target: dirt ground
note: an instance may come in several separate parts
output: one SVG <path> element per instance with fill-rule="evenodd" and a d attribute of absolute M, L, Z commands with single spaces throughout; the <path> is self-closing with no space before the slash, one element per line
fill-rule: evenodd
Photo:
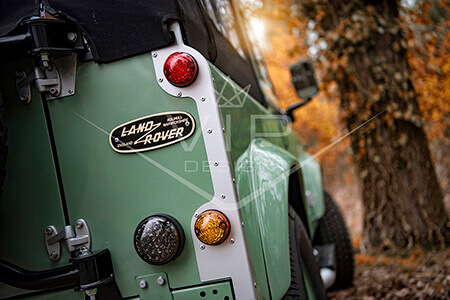
<path fill-rule="evenodd" d="M 413 251 L 410 256 L 406 257 L 367 256 L 356 254 L 356 269 L 353 286 L 345 290 L 337 291 L 328 293 L 329 299 L 362 299 L 366 300 L 373 299 L 450 299 L 450 249 L 425 253 L 420 250 Z"/>

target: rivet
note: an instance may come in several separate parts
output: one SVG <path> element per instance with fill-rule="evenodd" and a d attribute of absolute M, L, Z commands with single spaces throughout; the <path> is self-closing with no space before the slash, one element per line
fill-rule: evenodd
<path fill-rule="evenodd" d="M 230 238 L 230 244 L 234 244 L 235 242 L 236 241 L 232 238 L 231 240 Z"/>
<path fill-rule="evenodd" d="M 203 250 L 205 249 L 205 245 L 200 245 L 200 249 Z"/>
<path fill-rule="evenodd" d="M 83 223 L 81 221 L 77 221 L 75 224 L 75 226 L 78 230 L 79 229 L 83 227 Z"/>
<path fill-rule="evenodd" d="M 216 160 L 214 163 L 214 166 L 219 166 L 219 164 Z"/>
<path fill-rule="evenodd" d="M 155 52 L 152 54 L 153 58 L 155 58 L 159 55 Z"/>
<path fill-rule="evenodd" d="M 53 232 L 53 230 L 50 226 L 45 229 L 45 234 L 47 235 L 51 235 Z"/>
<path fill-rule="evenodd" d="M 143 289 L 147 287 L 147 282 L 145 280 L 141 280 L 139 283 L 140 288 Z"/>
<path fill-rule="evenodd" d="M 163 82 L 163 78 L 159 78 L 158 80 L 159 82 Z"/>
<path fill-rule="evenodd" d="M 208 128 L 210 129 L 207 129 L 207 133 L 210 134 L 212 133 L 212 129 Z"/>
<path fill-rule="evenodd" d="M 157 278 L 157 284 L 161 286 L 165 284 L 165 281 L 164 277 L 160 276 Z"/>
<path fill-rule="evenodd" d="M 220 198 L 221 197 L 223 199 L 227 198 L 226 197 L 226 195 L 225 194 L 221 194 Z"/>
<path fill-rule="evenodd" d="M 181 97 L 182 96 L 182 92 L 178 92 L 177 95 L 177 97 Z"/>
<path fill-rule="evenodd" d="M 49 91 L 50 93 L 50 94 L 54 95 L 58 93 L 58 90 L 57 89 L 52 87 L 52 89 L 51 87 Z"/>
<path fill-rule="evenodd" d="M 203 102 L 207 100 L 206 99 L 205 97 L 201 97 L 201 101 Z"/>

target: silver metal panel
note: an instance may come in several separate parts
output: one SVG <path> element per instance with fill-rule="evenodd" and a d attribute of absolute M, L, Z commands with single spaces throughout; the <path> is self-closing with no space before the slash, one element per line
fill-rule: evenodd
<path fill-rule="evenodd" d="M 238 198 L 234 183 L 228 155 L 226 149 L 225 139 L 211 71 L 207 61 L 198 51 L 183 44 L 179 23 L 173 23 L 169 29 L 175 33 L 177 44 L 152 52 L 155 71 L 161 88 L 172 96 L 191 99 L 180 99 L 180 101 L 189 101 L 193 99 L 197 106 L 205 146 L 214 190 L 214 197 L 207 203 L 198 208 L 191 222 L 191 231 L 200 277 L 203 282 L 223 278 L 231 278 L 237 299 L 256 299 L 256 287 L 254 283 L 253 274 L 241 218 L 239 208 Z M 213 246 L 203 245 L 196 237 L 194 231 L 194 224 L 196 220 L 196 215 L 208 209 L 218 209 L 229 218 L 231 226 L 230 234 L 227 241 L 219 245 Z M 166 79 L 163 73 L 163 65 L 168 56 L 175 52 L 186 52 L 193 56 L 198 64 L 198 77 L 190 86 L 182 88 L 171 85 Z M 234 242 L 230 242 L 233 238 Z"/>

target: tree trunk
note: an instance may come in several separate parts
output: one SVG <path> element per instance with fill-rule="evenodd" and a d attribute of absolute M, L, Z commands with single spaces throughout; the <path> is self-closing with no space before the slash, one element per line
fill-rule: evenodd
<path fill-rule="evenodd" d="M 406 249 L 416 246 L 432 246 L 449 244 L 448 218 L 443 205 L 443 197 L 430 153 L 416 94 L 411 80 L 406 50 L 407 46 L 401 28 L 402 23 L 399 18 L 399 5 L 397 1 L 325 0 L 308 1 L 300 0 L 303 13 L 316 20 L 316 29 L 327 42 L 327 49 L 324 54 L 330 63 L 328 70 L 329 80 L 335 80 L 339 86 L 341 101 L 341 113 L 348 130 L 352 130 L 376 115 L 373 120 L 350 136 L 352 149 L 362 185 L 364 211 L 364 224 L 362 246 L 364 250 L 372 251 L 392 249 Z"/>

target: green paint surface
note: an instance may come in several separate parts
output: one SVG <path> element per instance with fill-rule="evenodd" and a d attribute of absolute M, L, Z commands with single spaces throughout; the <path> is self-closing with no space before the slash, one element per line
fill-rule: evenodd
<path fill-rule="evenodd" d="M 9 66 L 2 66 L 0 74 L 0 89 L 6 110 L 8 155 L 7 162 L 7 171 L 0 202 L 0 257 L 23 268 L 36 271 L 53 268 L 67 264 L 67 252 L 63 252 L 62 257 L 58 262 L 54 262 L 49 259 L 45 245 L 44 230 L 48 225 L 53 225 L 60 231 L 65 224 L 63 217 L 62 208 L 53 160 L 41 98 L 39 94 L 33 88 L 32 101 L 28 106 L 20 103 L 15 87 L 15 79 L 14 75 L 17 70 L 24 70 L 28 73 L 33 69 L 33 62 L 29 61 L 19 65 Z M 31 292 L 0 284 L 0 298 Z"/>
<path fill-rule="evenodd" d="M 99 65 L 92 62 L 80 64 L 78 68 L 75 95 L 49 102 L 49 105 L 70 217 L 72 224 L 80 217 L 86 220 L 92 236 L 92 249 L 96 251 L 107 248 L 111 251 L 116 278 L 123 296 L 138 295 L 134 276 L 163 272 L 167 274 L 173 288 L 199 284 L 200 280 L 190 232 L 190 222 L 195 209 L 212 198 L 201 196 L 213 194 L 212 184 L 209 172 L 202 172 L 202 167 L 197 170 L 186 169 L 186 162 L 192 162 L 201 166 L 206 157 L 195 101 L 189 98 L 175 98 L 165 93 L 157 83 L 150 53 L 108 64 Z M 190 113 L 196 121 L 197 128 L 193 136 L 182 142 L 155 150 L 139 153 L 119 154 L 110 147 L 108 134 L 116 126 L 144 116 L 171 111 L 182 111 Z M 162 266 L 149 265 L 139 258 L 134 248 L 133 237 L 136 226 L 144 217 L 165 212 L 177 219 L 184 229 L 186 240 L 182 254 L 174 261 Z"/>

